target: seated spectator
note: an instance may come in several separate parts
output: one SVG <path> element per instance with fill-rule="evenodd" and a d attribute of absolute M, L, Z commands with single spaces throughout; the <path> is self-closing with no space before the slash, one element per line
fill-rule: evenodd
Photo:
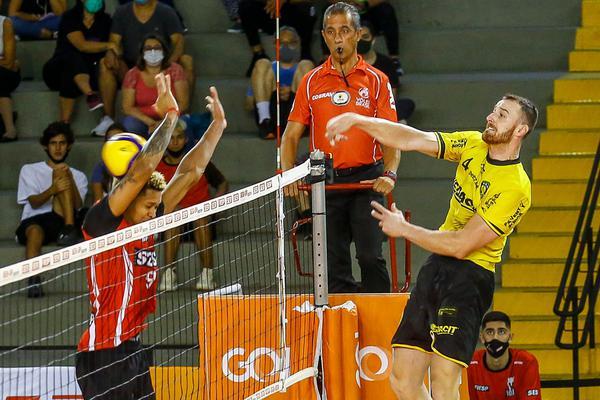
<path fill-rule="evenodd" d="M 19 63 L 16 57 L 15 34 L 14 36 L 13 25 L 9 18 L 0 15 L 0 45 L 0 123 L 0 142 L 9 142 L 17 140 L 17 131 L 15 125 L 15 116 L 12 103 L 11 94 L 18 86 L 21 80 Z"/>
<path fill-rule="evenodd" d="M 94 135 L 103 136 L 109 126 L 114 123 L 115 113 L 115 101 L 118 82 L 122 81 L 128 70 L 136 65 L 140 49 L 146 36 L 150 34 L 154 34 L 169 40 L 170 55 L 167 61 L 171 63 L 176 62 L 183 67 L 189 90 L 193 89 L 194 80 L 193 63 L 192 57 L 184 54 L 184 45 L 183 28 L 174 10 L 170 7 L 155 0 L 138 0 L 119 6 L 113 14 L 113 21 L 111 30 L 110 41 L 116 44 L 119 48 L 118 52 L 108 51 L 100 63 L 99 87 L 104 107 L 104 115 L 100 122 L 92 131 Z"/>
<path fill-rule="evenodd" d="M 161 72 L 170 77 L 171 89 L 179 106 L 180 112 L 184 113 L 189 106 L 189 87 L 182 67 L 175 62 L 171 61 L 169 48 L 164 39 L 155 34 L 149 34 L 140 47 L 138 56 L 137 65 L 128 71 L 124 78 L 122 92 L 122 105 L 125 116 L 122 121 L 126 131 L 138 134 L 147 137 L 149 132 L 153 132 L 158 123 L 162 120 L 156 112 L 153 105 L 158 95 L 156 85 L 155 76 Z"/>
<path fill-rule="evenodd" d="M 181 14 L 176 7 L 174 3 L 174 0 L 157 0 L 160 2 L 171 7 L 176 13 L 184 30 L 184 33 L 187 33 L 188 29 L 185 25 L 183 18 Z M 127 4 L 125 3 L 129 3 L 133 0 L 118 0 L 120 5 Z"/>
<path fill-rule="evenodd" d="M 104 0 L 77 0 L 74 6 L 63 14 L 59 29 L 55 51 L 51 59 L 43 67 L 43 77 L 46 84 L 51 90 L 59 91 L 59 117 L 61 121 L 70 123 L 74 108 L 76 98 L 83 94 L 86 98 L 88 108 L 91 112 L 103 106 L 101 99 L 97 92 L 98 86 L 98 63 L 107 50 L 117 51 L 118 47 L 113 43 L 108 41 L 110 32 L 111 20 L 110 16 L 104 12 Z"/>
<path fill-rule="evenodd" d="M 99 160 L 93 169 L 90 181 L 91 181 L 91 188 L 93 203 L 94 204 L 102 199 L 112 189 L 113 178 L 106 168 L 102 160 Z M 105 137 L 105 141 L 109 139 L 113 136 L 119 133 L 125 132 L 125 128 L 119 123 L 114 123 L 107 131 Z"/>
<path fill-rule="evenodd" d="M 196 290 L 213 290 L 215 286 L 213 271 L 212 237 L 211 233 L 210 218 L 206 217 L 193 222 L 193 234 L 194 242 L 199 251 L 200 259 L 203 267 L 196 285 Z M 209 162 L 200 180 L 186 195 L 179 204 L 177 208 L 185 208 L 208 200 L 212 197 L 208 187 L 215 188 L 215 198 L 224 194 L 228 191 L 228 182 L 220 171 L 215 167 L 213 163 Z M 167 182 L 171 180 L 184 156 L 186 149 L 187 138 L 185 133 L 186 127 L 184 122 L 180 120 L 173 133 L 169 144 L 163 158 L 157 167 L 157 171 L 163 174 Z M 179 227 L 165 232 L 165 264 L 166 268 L 159 285 L 159 290 L 173 291 L 177 286 L 176 269 L 174 263 L 180 243 L 181 236 Z"/>
<path fill-rule="evenodd" d="M 242 33 L 243 31 L 241 24 L 241 20 L 239 16 L 239 0 L 222 0 L 224 6 L 227 12 L 228 16 L 232 23 L 231 27 L 227 29 L 227 33 Z"/>
<path fill-rule="evenodd" d="M 399 122 L 406 123 L 408 119 L 413 113 L 415 108 L 415 104 L 413 100 L 406 98 L 398 98 L 398 91 L 400 86 L 399 75 L 395 60 L 374 50 L 375 36 L 374 38 L 372 25 L 368 21 L 362 24 L 361 37 L 357 46 L 357 50 L 367 63 L 385 73 L 389 80 L 396 103 L 396 109 Z"/>
<path fill-rule="evenodd" d="M 42 246 L 55 241 L 58 245 L 67 246 L 79 242 L 81 238 L 80 228 L 83 217 L 81 210 L 87 190 L 87 180 L 85 174 L 71 167 L 65 162 L 74 142 L 74 136 L 69 126 L 62 122 L 53 122 L 45 129 L 41 138 L 40 143 L 48 155 L 48 160 L 30 164 L 26 164 L 21 168 L 18 185 L 17 202 L 24 206 L 20 224 L 16 231 L 16 238 L 19 243 L 26 246 L 26 259 L 40 255 Z M 28 297 L 43 297 L 40 275 L 29 279 Z"/>
<path fill-rule="evenodd" d="M 52 39 L 58 30 L 61 16 L 67 10 L 67 4 L 66 0 L 10 0 L 8 11 L 14 26 L 15 34 L 19 36 L 21 40 Z"/>
<path fill-rule="evenodd" d="M 511 322 L 509 316 L 499 311 L 490 311 L 483 317 L 481 325 L 480 341 L 486 348 L 476 351 L 467 370 L 468 376 L 469 394 L 470 400 L 500 400 L 504 399 L 519 400 L 537 400 L 541 399 L 540 381 L 538 363 L 535 357 L 527 351 L 508 348 L 514 335 L 511 331 Z"/>
<path fill-rule="evenodd" d="M 246 72 L 246 76 L 250 77 L 255 64 L 259 59 L 268 58 L 260 41 L 259 30 L 271 35 L 275 32 L 275 0 L 240 0 L 239 7 L 239 14 L 244 32 L 245 33 L 253 54 L 252 60 Z M 316 14 L 311 0 L 293 0 L 291 1 L 282 1 L 280 13 L 281 19 L 281 24 L 295 28 L 299 35 L 301 40 L 301 59 L 313 60 L 311 53 L 311 45 L 314 25 L 316 21 Z"/>
<path fill-rule="evenodd" d="M 315 66 L 310 60 L 301 60 L 301 47 L 299 35 L 293 27 L 283 26 L 280 30 L 280 119 L 282 123 L 282 133 L 285 128 L 285 124 L 291 110 L 298 85 L 303 76 Z M 276 114 L 276 80 L 275 75 L 276 63 L 264 58 L 257 61 L 252 73 L 251 82 L 258 117 L 257 121 L 259 126 L 259 136 L 264 139 L 275 139 L 276 122 L 272 116 Z"/>

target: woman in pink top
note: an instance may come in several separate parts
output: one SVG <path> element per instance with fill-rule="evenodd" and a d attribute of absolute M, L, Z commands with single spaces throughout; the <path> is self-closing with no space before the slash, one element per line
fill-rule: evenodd
<path fill-rule="evenodd" d="M 177 101 L 181 113 L 185 113 L 189 105 L 189 88 L 183 68 L 177 63 L 168 61 L 170 50 L 164 39 L 158 35 L 150 34 L 144 40 L 140 50 L 136 66 L 129 70 L 125 76 L 122 87 L 122 104 L 124 115 L 122 123 L 126 131 L 139 134 L 147 137 L 161 120 L 152 107 L 157 97 L 157 91 L 154 77 L 161 72 L 171 76 L 171 89 Z"/>

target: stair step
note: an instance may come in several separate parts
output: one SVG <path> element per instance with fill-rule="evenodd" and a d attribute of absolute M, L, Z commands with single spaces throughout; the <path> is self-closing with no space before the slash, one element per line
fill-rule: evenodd
<path fill-rule="evenodd" d="M 573 388 L 542 388 L 542 395 L 544 400 L 570 400 L 574 399 L 573 394 Z M 593 400 L 600 399 L 600 387 L 583 387 L 579 389 L 579 393 L 580 399 L 587 400 Z M 563 379 L 572 379 L 572 377 L 566 377 Z M 597 374 L 593 377 L 596 378 Z"/>
<path fill-rule="evenodd" d="M 501 265 L 502 283 L 502 288 L 529 288 L 533 287 L 540 288 L 551 288 L 556 289 L 560 283 L 565 266 L 565 262 L 544 262 L 544 260 L 512 260 Z M 582 285 L 584 280 L 583 274 L 578 280 L 578 285 Z"/>
<path fill-rule="evenodd" d="M 600 101 L 600 73 L 587 72 L 589 73 L 571 73 L 563 76 L 554 82 L 554 101 L 557 103 L 570 103 L 581 102 L 583 103 L 596 102 Z"/>
<path fill-rule="evenodd" d="M 497 310 L 501 310 L 512 317 L 521 317 L 521 319 L 539 317 L 555 317 L 553 310 L 556 294 L 556 289 L 546 288 L 540 288 L 536 289 L 530 288 L 526 289 L 516 288 L 500 288 L 495 291 L 494 298 L 493 309 Z M 600 311 L 596 308 L 595 312 L 596 316 L 600 316 Z M 586 312 L 587 308 L 583 311 Z"/>
<path fill-rule="evenodd" d="M 570 72 L 596 72 L 600 71 L 600 51 L 590 50 L 576 50 L 569 52 L 568 63 Z"/>
<path fill-rule="evenodd" d="M 539 155 L 595 155 L 600 141 L 600 130 L 583 131 L 571 130 L 551 130 L 540 133 L 539 150 Z"/>
<path fill-rule="evenodd" d="M 595 129 L 600 128 L 600 103 L 587 104 L 567 103 L 561 104 L 552 104 L 547 106 L 547 128 L 550 129 Z"/>
<path fill-rule="evenodd" d="M 569 350 L 555 349 L 527 349 L 537 358 L 540 369 L 540 374 L 567 374 L 572 372 L 572 352 Z M 581 374 L 586 374 L 593 373 L 598 370 L 600 366 L 598 349 L 581 349 L 579 355 L 580 357 L 579 366 Z M 545 394 L 543 399 L 546 399 Z"/>
<path fill-rule="evenodd" d="M 582 180 L 578 181 L 546 181 L 534 180 L 532 183 L 532 196 L 533 202 L 536 207 L 579 207 L 583 200 L 587 185 L 587 182 Z"/>
<path fill-rule="evenodd" d="M 537 157 L 532 160 L 532 174 L 534 179 L 547 180 L 587 180 L 590 174 L 594 158 L 581 156 L 565 157 L 549 157 Z"/>
<path fill-rule="evenodd" d="M 533 208 L 528 211 L 518 226 L 519 233 L 562 233 L 571 234 L 574 232 L 580 212 L 580 209 L 549 209 Z M 597 227 L 600 223 L 600 213 L 595 213 L 593 225 Z"/>
<path fill-rule="evenodd" d="M 576 33 L 575 42 L 575 50 L 600 50 L 600 27 L 594 26 L 585 26 L 577 29 Z"/>
<path fill-rule="evenodd" d="M 514 259 L 566 259 L 571 245 L 572 235 L 566 234 L 561 235 L 537 234 L 526 234 L 519 233 L 511 235 L 509 249 L 510 257 Z"/>
<path fill-rule="evenodd" d="M 583 0 L 581 4 L 582 4 L 582 10 L 581 14 L 582 22 L 582 26 L 587 27 L 596 27 L 600 26 L 600 5 L 597 1 L 593 0 Z"/>

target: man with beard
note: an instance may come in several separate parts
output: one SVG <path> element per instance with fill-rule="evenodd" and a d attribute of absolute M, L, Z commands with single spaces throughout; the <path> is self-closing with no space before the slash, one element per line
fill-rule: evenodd
<path fill-rule="evenodd" d="M 417 151 L 430 156 L 458 163 L 449 210 L 445 221 L 438 230 L 431 230 L 408 223 L 394 204 L 389 211 L 377 203 L 372 203 L 372 215 L 377 219 L 383 232 L 392 237 L 403 237 L 433 253 L 422 267 L 392 344 L 394 348 L 394 364 L 391 379 L 392 388 L 400 399 L 431 399 L 423 383 L 425 371 L 431 367 L 431 387 L 434 399 L 457 399 L 460 375 L 470 362 L 476 345 L 481 319 L 491 304 L 494 288 L 495 263 L 500 262 L 506 239 L 530 207 L 531 191 L 530 181 L 519 159 L 521 144 L 526 135 L 534 129 L 538 115 L 537 107 L 529 100 L 513 94 L 506 94 L 495 106 L 488 117 L 485 132 L 470 131 L 449 133 L 427 132 L 385 120 L 349 113 L 338 116 L 328 122 L 327 137 L 332 143 L 347 139 L 347 132 L 351 127 L 363 130 L 385 146 L 391 146 L 404 151 Z"/>
<path fill-rule="evenodd" d="M 40 139 L 40 143 L 48 156 L 48 160 L 24 165 L 20 171 L 17 198 L 17 203 L 24 206 L 20 225 L 16 231 L 17 242 L 26 246 L 26 259 L 32 258 L 40 255 L 42 246 L 55 241 L 58 245 L 65 246 L 77 243 L 81 238 L 80 226 L 81 220 L 77 217 L 87 191 L 87 178 L 82 172 L 70 167 L 65 161 L 74 143 L 74 135 L 68 124 L 61 122 L 53 122 L 45 129 Z M 41 277 L 37 275 L 29 279 L 28 297 L 40 297 L 44 295 L 41 286 Z"/>
<path fill-rule="evenodd" d="M 509 349 L 509 344 L 513 337 L 511 330 L 511 322 L 508 315 L 499 311 L 491 311 L 484 316 L 481 326 L 480 341 L 486 348 L 476 351 L 468 369 L 469 394 L 470 400 L 477 400 L 524 399 L 537 400 L 541 399 L 540 379 L 538 363 L 535 356 L 524 350 Z"/>

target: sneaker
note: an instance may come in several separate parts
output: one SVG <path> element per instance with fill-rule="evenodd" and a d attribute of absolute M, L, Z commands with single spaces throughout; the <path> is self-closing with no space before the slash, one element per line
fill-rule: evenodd
<path fill-rule="evenodd" d="M 98 109 L 102 107 L 104 105 L 100 96 L 95 92 L 90 93 L 92 94 L 87 95 L 86 100 L 88 108 L 89 111 L 93 111 Z"/>
<path fill-rule="evenodd" d="M 172 268 L 167 268 L 163 274 L 159 284 L 159 291 L 172 291 L 176 290 L 177 286 L 177 279 L 175 270 Z"/>
<path fill-rule="evenodd" d="M 79 231 L 75 226 L 71 225 L 66 225 L 59 234 L 56 241 L 57 245 L 62 246 L 70 246 L 79 243 L 82 239 L 81 235 Z"/>
<path fill-rule="evenodd" d="M 275 139 L 275 133 L 273 132 L 271 120 L 270 118 L 266 118 L 266 119 L 262 121 L 259 125 L 259 136 L 261 139 L 270 140 Z"/>
<path fill-rule="evenodd" d="M 256 63 L 259 59 L 265 58 L 269 59 L 269 58 L 264 51 L 259 53 L 254 53 L 250 64 L 246 72 L 246 77 L 251 77 L 253 69 Z"/>
<path fill-rule="evenodd" d="M 39 298 L 44 296 L 44 293 L 42 287 L 42 282 L 41 278 L 39 275 L 31 277 L 28 280 L 28 290 L 27 297 L 30 298 Z"/>
<path fill-rule="evenodd" d="M 214 281 L 213 272 L 212 268 L 203 268 L 199 278 L 196 284 L 196 289 L 206 291 L 215 289 L 216 285 Z"/>
<path fill-rule="evenodd" d="M 239 21 L 235 21 L 232 26 L 227 29 L 227 33 L 240 34 L 244 32 L 241 24 Z"/>
<path fill-rule="evenodd" d="M 105 136 L 106 132 L 110 126 L 114 123 L 114 120 L 110 117 L 105 115 L 100 121 L 98 125 L 91 131 L 92 136 L 103 137 Z"/>

